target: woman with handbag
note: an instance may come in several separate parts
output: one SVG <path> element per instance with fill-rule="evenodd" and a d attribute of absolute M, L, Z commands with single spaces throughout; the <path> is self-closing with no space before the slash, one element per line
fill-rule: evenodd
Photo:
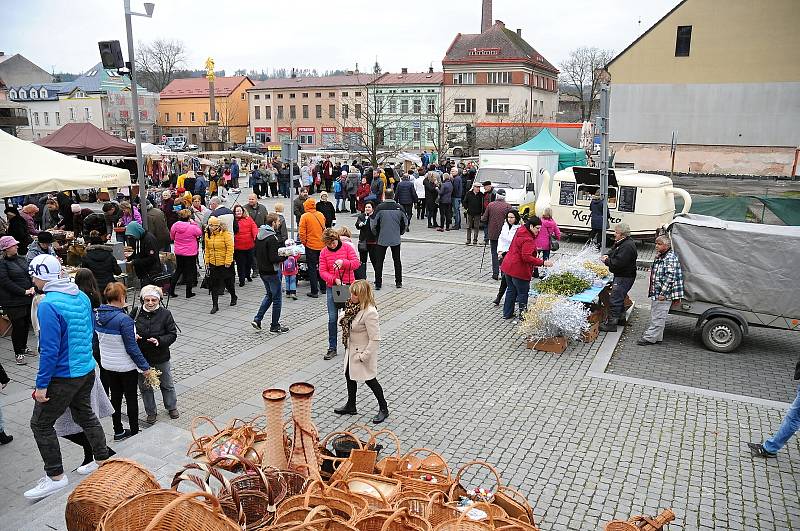
<path fill-rule="evenodd" d="M 31 306 L 35 291 L 29 271 L 26 258 L 18 253 L 19 243 L 14 236 L 7 235 L 0 237 L 0 252 L 3 256 L 0 260 L 0 303 L 12 325 L 11 336 L 16 365 L 26 365 L 25 355 L 37 355 L 27 347 L 28 334 L 31 324 Z"/>
<path fill-rule="evenodd" d="M 328 319 L 328 331 L 329 347 L 324 357 L 327 361 L 337 355 L 337 325 L 338 311 L 344 304 L 348 298 L 346 286 L 351 284 L 355 281 L 354 272 L 360 265 L 359 259 L 351 246 L 342 242 L 339 234 L 335 229 L 329 228 L 324 231 L 322 239 L 325 246 L 320 253 L 319 273 L 321 278 L 326 284 Z"/>
<path fill-rule="evenodd" d="M 561 233 L 557 224 L 552 217 L 552 211 L 549 207 L 544 209 L 541 217 L 542 227 L 535 241 L 536 247 L 541 253 L 541 258 L 547 261 L 550 257 L 551 251 L 557 250 L 559 246 L 558 242 L 561 238 Z"/>
<path fill-rule="evenodd" d="M 234 272 L 233 264 L 234 242 L 233 236 L 216 216 L 210 216 L 205 233 L 204 259 L 209 275 L 208 287 L 211 291 L 212 299 L 212 308 L 210 313 L 214 314 L 219 311 L 218 300 L 219 296 L 227 288 L 231 296 L 230 306 L 236 306 L 238 298 L 235 291 Z"/>
<path fill-rule="evenodd" d="M 377 238 L 371 229 L 370 219 L 374 212 L 374 203 L 369 202 L 364 205 L 364 211 L 358 217 L 355 224 L 355 228 L 359 230 L 359 234 L 358 249 L 360 265 L 355 274 L 356 279 L 366 279 L 367 267 L 367 257 L 372 264 L 374 270 L 377 259 Z"/>
<path fill-rule="evenodd" d="M 517 210 L 510 210 L 506 216 L 506 221 L 503 225 L 498 241 L 498 246 L 497 250 L 499 258 L 499 262 L 502 266 L 503 259 L 508 251 L 515 235 L 520 226 L 521 216 Z M 498 306 L 507 289 L 507 280 L 505 274 L 501 272 L 501 281 L 497 296 L 494 301 L 494 305 Z"/>
<path fill-rule="evenodd" d="M 334 409 L 335 414 L 346 415 L 357 415 L 356 402 L 357 382 L 362 381 L 372 390 L 378 402 L 380 412 L 372 419 L 375 424 L 382 423 L 389 415 L 388 408 L 381 385 L 377 380 L 378 349 L 380 340 L 379 314 L 377 310 L 371 285 L 365 280 L 357 280 L 350 287 L 350 295 L 339 323 L 342 329 L 342 340 L 346 350 L 344 369 L 347 384 L 348 400 L 344 406 Z"/>
<path fill-rule="evenodd" d="M 198 241 L 202 234 L 202 230 L 198 222 L 193 219 L 192 210 L 187 208 L 181 210 L 178 214 L 179 221 L 174 224 L 170 230 L 170 236 L 173 241 L 176 261 L 176 268 L 170 281 L 170 297 L 178 297 L 175 291 L 181 276 L 186 286 L 186 297 L 191 298 L 195 296 L 192 290 L 196 283 L 197 269 L 197 260 L 199 249 Z"/>

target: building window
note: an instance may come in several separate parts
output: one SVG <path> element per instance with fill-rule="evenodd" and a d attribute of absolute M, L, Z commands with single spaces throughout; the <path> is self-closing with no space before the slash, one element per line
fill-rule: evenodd
<path fill-rule="evenodd" d="M 165 112 L 165 122 L 169 122 L 170 120 L 170 115 L 168 111 L 166 114 Z"/>
<path fill-rule="evenodd" d="M 427 101 L 427 113 L 430 114 L 435 114 L 436 111 L 435 100 L 436 99 L 430 98 Z"/>
<path fill-rule="evenodd" d="M 359 97 L 363 94 L 359 91 L 357 91 L 356 93 L 355 91 L 355 96 L 358 97 Z"/>
<path fill-rule="evenodd" d="M 284 106 L 280 105 L 278 106 L 277 107 L 277 119 L 279 120 L 283 120 L 284 118 Z"/>
<path fill-rule="evenodd" d="M 248 95 L 244 92 L 242 92 L 240 96 L 241 96 L 241 100 L 245 100 L 247 96 Z"/>
<path fill-rule="evenodd" d="M 402 128 L 401 131 L 401 140 L 404 141 L 409 141 L 410 135 L 410 131 L 406 128 Z"/>
<path fill-rule="evenodd" d="M 474 99 L 458 98 L 454 100 L 454 106 L 456 114 L 474 114 L 476 111 L 476 100 Z"/>
<path fill-rule="evenodd" d="M 265 99 L 271 99 L 271 95 L 270 94 L 266 94 L 265 97 Z"/>
<path fill-rule="evenodd" d="M 60 112 L 56 111 L 55 114 L 55 124 L 58 126 L 62 125 L 61 124 L 60 116 Z"/>
<path fill-rule="evenodd" d="M 316 105 L 315 108 L 315 116 L 317 119 L 321 119 L 322 117 L 322 105 Z"/>
<path fill-rule="evenodd" d="M 75 115 L 75 109 L 72 107 L 69 108 L 70 116 L 70 121 L 72 121 L 74 122 L 76 118 Z"/>
<path fill-rule="evenodd" d="M 690 47 L 692 26 L 678 26 L 677 30 L 675 52 L 675 57 L 688 57 L 690 54 Z"/>
<path fill-rule="evenodd" d="M 360 119 L 361 117 L 361 104 L 358 104 L 358 103 L 354 105 L 354 109 L 355 119 Z"/>
<path fill-rule="evenodd" d="M 404 100 L 400 100 L 400 110 L 401 114 L 407 114 L 409 110 L 409 104 L 407 99 L 402 99 Z"/>
<path fill-rule="evenodd" d="M 511 72 L 489 72 L 487 75 L 487 80 L 489 84 L 509 84 L 511 81 Z"/>
<path fill-rule="evenodd" d="M 254 108 L 255 112 L 254 117 L 257 121 L 258 120 L 261 118 L 261 110 L 260 106 L 255 106 Z"/>
<path fill-rule="evenodd" d="M 530 74 L 526 73 L 524 75 L 524 83 L 525 85 L 529 85 L 530 83 Z"/>
<path fill-rule="evenodd" d="M 347 92 L 342 92 L 342 97 L 348 97 L 349 93 Z"/>
<path fill-rule="evenodd" d="M 282 93 L 278 93 L 280 94 L 277 94 L 277 98 L 279 99 L 283 99 L 283 95 L 284 96 Z"/>
<path fill-rule="evenodd" d="M 190 122 L 195 122 L 195 112 L 190 112 Z"/>
<path fill-rule="evenodd" d="M 335 97 L 335 92 L 329 92 L 328 95 L 328 97 L 332 98 Z"/>
<path fill-rule="evenodd" d="M 17 94 L 16 90 L 12 89 L 9 92 L 9 98 L 13 100 L 17 98 Z"/>
<path fill-rule="evenodd" d="M 337 138 L 336 137 L 336 133 L 322 133 L 322 145 L 325 146 L 331 146 L 331 145 L 336 143 Z"/>
<path fill-rule="evenodd" d="M 302 116 L 304 119 L 308 119 L 309 117 L 309 106 L 307 105 L 303 105 L 302 108 Z"/>
<path fill-rule="evenodd" d="M 302 93 L 302 97 L 304 98 L 308 98 L 309 93 L 304 93 L 306 92 Z"/>
<path fill-rule="evenodd" d="M 84 111 L 84 116 L 87 121 L 91 120 L 91 113 L 89 108 L 85 106 Z"/>
<path fill-rule="evenodd" d="M 265 119 L 270 119 L 272 118 L 271 113 L 271 106 L 265 106 Z"/>
<path fill-rule="evenodd" d="M 329 118 L 334 119 L 336 116 L 336 105 L 334 104 L 330 104 L 329 107 Z"/>
<path fill-rule="evenodd" d="M 182 122 L 182 112 L 177 112 L 177 120 L 178 122 Z"/>
<path fill-rule="evenodd" d="M 392 128 L 391 127 L 388 131 L 388 137 L 389 141 L 393 142 L 396 141 L 396 129 Z"/>
<path fill-rule="evenodd" d="M 39 114 L 38 112 L 34 112 L 33 115 L 34 121 L 34 125 L 39 126 Z"/>
<path fill-rule="evenodd" d="M 316 92 L 315 95 L 316 98 L 320 98 L 322 97 L 321 94 L 323 93 L 319 92 Z"/>
<path fill-rule="evenodd" d="M 413 100 L 413 113 L 416 114 L 420 114 L 421 112 L 421 100 L 417 99 Z"/>
<path fill-rule="evenodd" d="M 427 129 L 427 142 L 431 142 L 435 141 L 435 129 L 431 127 L 430 127 L 428 128 Z"/>
<path fill-rule="evenodd" d="M 39 97 L 43 99 L 48 97 L 48 93 L 46 89 L 44 88 L 40 88 L 39 91 Z"/>
<path fill-rule="evenodd" d="M 343 104 L 342 107 L 342 118 L 346 120 L 349 117 L 348 106 L 347 104 Z"/>
<path fill-rule="evenodd" d="M 289 110 L 289 118 L 292 119 L 296 119 L 296 106 L 294 105 L 290 105 Z"/>
<path fill-rule="evenodd" d="M 474 73 L 454 73 L 453 76 L 453 84 L 460 85 L 471 84 L 475 84 L 476 77 Z"/>
<path fill-rule="evenodd" d="M 218 121 L 220 120 L 220 115 L 219 111 L 215 111 L 215 120 Z"/>
<path fill-rule="evenodd" d="M 31 89 L 29 93 L 29 97 L 32 99 L 34 99 L 38 98 L 38 93 L 36 89 L 34 88 L 32 89 Z"/>
<path fill-rule="evenodd" d="M 315 135 L 311 134 L 300 134 L 299 137 L 299 143 L 302 144 L 312 145 L 315 143 L 314 138 Z"/>
<path fill-rule="evenodd" d="M 260 95 L 259 94 L 255 94 L 254 97 L 255 100 L 259 100 L 260 99 Z"/>
<path fill-rule="evenodd" d="M 421 131 L 419 126 L 414 126 L 413 131 L 413 141 L 418 142 L 420 141 L 420 133 Z"/>
<path fill-rule="evenodd" d="M 295 93 L 290 93 L 289 96 L 290 99 L 294 99 L 296 95 Z"/>
<path fill-rule="evenodd" d="M 394 98 L 390 98 L 389 101 L 389 114 L 396 114 L 397 110 L 396 101 Z"/>
<path fill-rule="evenodd" d="M 209 114 L 208 112 L 204 112 L 203 115 L 203 119 L 206 124 L 209 120 Z M 258 108 L 257 106 L 256 108 Z"/>
<path fill-rule="evenodd" d="M 486 100 L 487 105 L 486 109 L 487 114 L 508 114 L 509 110 L 509 98 L 495 98 Z"/>
<path fill-rule="evenodd" d="M 48 112 L 44 112 L 43 114 L 44 118 L 44 125 L 49 125 L 49 114 Z"/>

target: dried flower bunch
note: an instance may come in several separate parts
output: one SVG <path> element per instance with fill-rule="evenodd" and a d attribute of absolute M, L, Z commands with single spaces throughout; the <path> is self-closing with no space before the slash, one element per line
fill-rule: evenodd
<path fill-rule="evenodd" d="M 590 327 L 587 318 L 589 312 L 582 303 L 570 300 L 563 296 L 541 294 L 534 299 L 523 314 L 523 318 L 518 327 L 519 333 L 530 340 L 541 340 L 561 336 L 575 340 L 579 338 L 581 334 Z"/>
<path fill-rule="evenodd" d="M 160 384 L 160 378 L 159 378 L 162 373 L 160 370 L 153 368 L 146 373 L 144 377 L 146 385 L 153 389 L 159 388 Z"/>

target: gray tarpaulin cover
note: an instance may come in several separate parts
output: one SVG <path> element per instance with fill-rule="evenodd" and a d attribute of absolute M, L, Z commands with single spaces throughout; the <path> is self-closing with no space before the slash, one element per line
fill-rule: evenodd
<path fill-rule="evenodd" d="M 688 214 L 676 218 L 671 225 L 673 248 L 680 260 L 684 275 L 686 299 L 690 301 L 704 301 L 737 309 L 792 318 L 800 318 L 800 227 L 779 226 L 726 221 L 708 216 Z"/>

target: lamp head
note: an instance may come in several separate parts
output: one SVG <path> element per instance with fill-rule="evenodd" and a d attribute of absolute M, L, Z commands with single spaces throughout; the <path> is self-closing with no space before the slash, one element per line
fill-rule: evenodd
<path fill-rule="evenodd" d="M 155 4 L 151 2 L 145 2 L 144 5 L 145 10 L 147 17 L 152 17 L 152 15 L 154 11 Z"/>

